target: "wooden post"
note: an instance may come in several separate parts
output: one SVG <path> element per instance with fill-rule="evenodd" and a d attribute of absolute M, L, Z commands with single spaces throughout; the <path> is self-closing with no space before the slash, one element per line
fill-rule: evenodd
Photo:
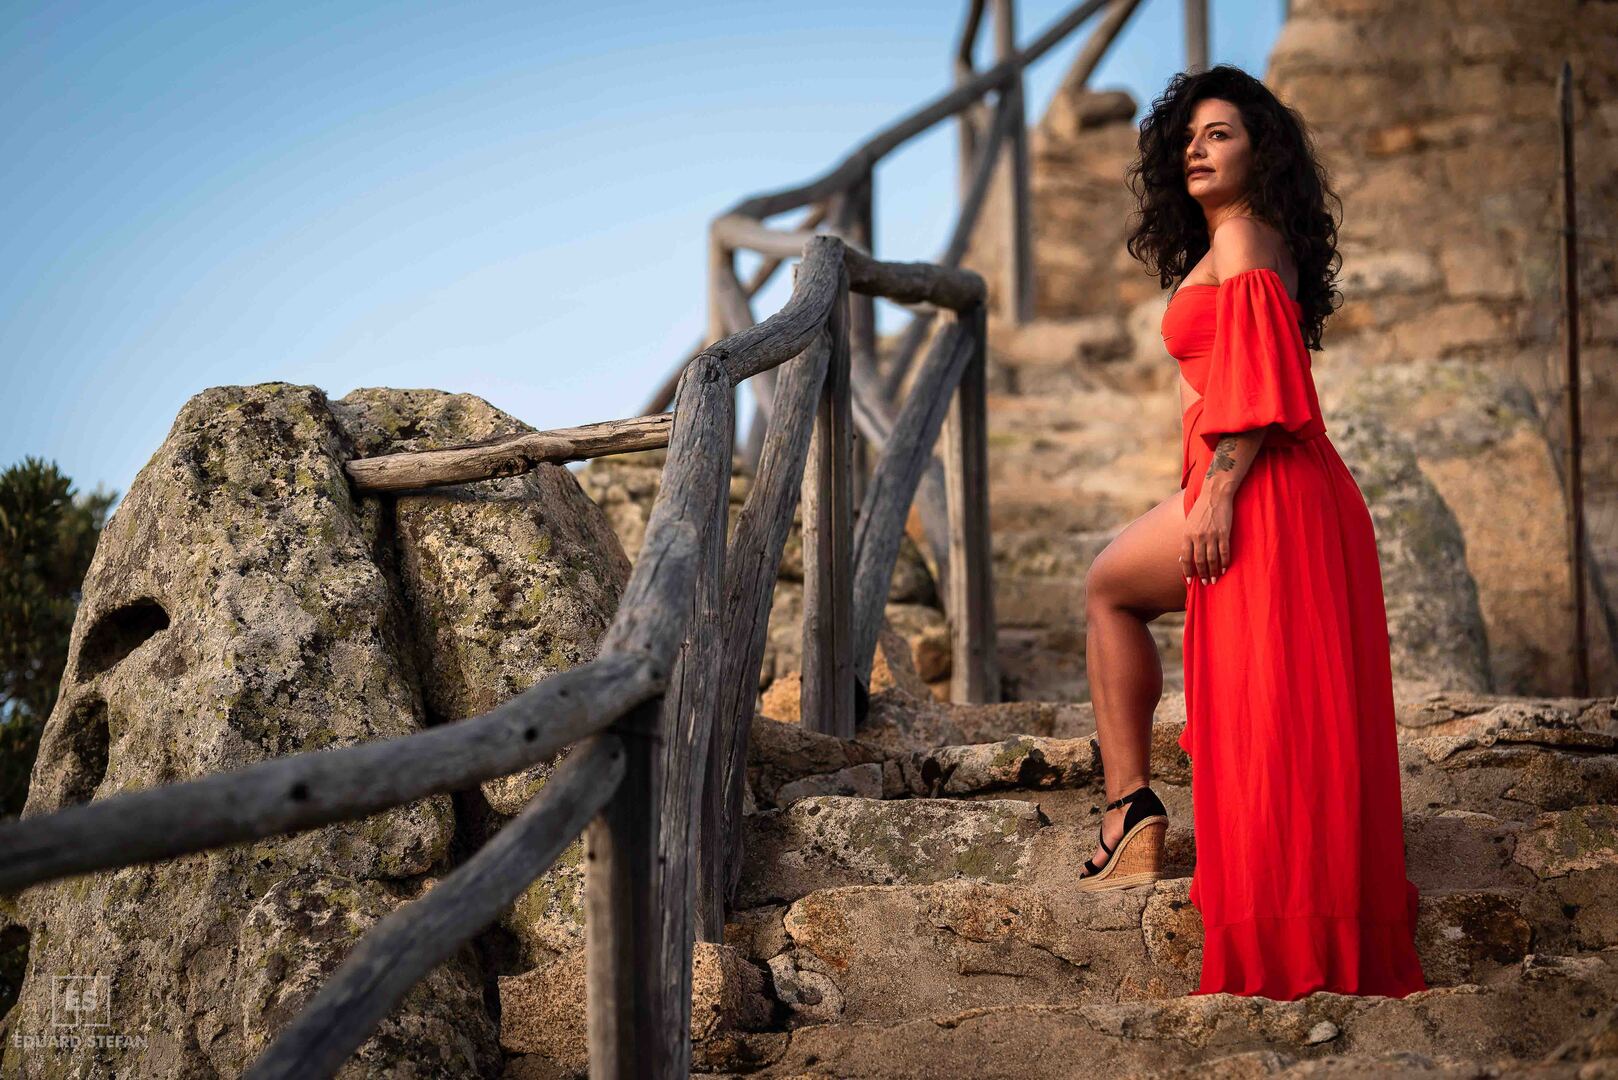
<path fill-rule="evenodd" d="M 1563 217 L 1562 237 L 1562 269 L 1569 438 L 1567 474 L 1569 557 L 1574 618 L 1574 653 L 1573 696 L 1588 696 L 1589 678 L 1584 555 L 1584 518 L 1582 468 L 1582 432 L 1580 399 L 1579 304 L 1577 249 L 1576 179 L 1571 65 L 1565 60 L 1559 75 L 1561 197 Z"/>
<path fill-rule="evenodd" d="M 1186 39 L 1186 71 L 1194 73 L 1206 71 L 1209 65 L 1209 39 L 1208 0 L 1185 0 L 1184 12 Z"/>
<path fill-rule="evenodd" d="M 856 378 L 868 373 L 874 379 L 879 371 L 875 307 L 875 297 L 869 294 L 850 292 L 849 298 L 850 309 L 848 315 L 851 369 Z M 867 172 L 862 181 L 850 194 L 854 201 L 850 238 L 874 257 L 874 172 Z M 868 471 L 867 442 L 855 427 L 852 431 L 852 504 L 856 517 L 862 500 Z"/>
<path fill-rule="evenodd" d="M 695 940 L 699 829 L 714 718 L 718 709 L 719 663 L 724 646 L 721 606 L 728 522 L 731 455 L 725 452 L 687 474 L 687 483 L 706 485 L 708 513 L 700 524 L 698 573 L 691 597 L 687 634 L 664 697 L 666 738 L 661 747 L 662 804 L 657 865 L 662 876 L 657 891 L 661 897 L 661 955 L 648 957 L 641 978 L 651 978 L 666 995 L 659 1014 L 667 1018 L 661 1051 L 671 1077 L 690 1075 L 692 951 Z M 709 438 L 729 448 L 734 442 L 734 389 L 721 362 L 704 357 L 694 361 L 690 377 L 702 379 L 701 384 L 682 384 L 680 422 L 703 424 L 715 430 Z"/>
<path fill-rule="evenodd" d="M 1019 69 L 1014 80 L 1002 92 L 1004 104 L 1012 113 L 1009 137 L 1002 151 L 1008 191 L 1003 273 L 1004 302 L 1002 308 L 1008 318 L 1018 325 L 1033 319 L 1034 273 L 1028 147 L 1023 71 Z M 997 61 L 1004 62 L 1016 56 L 1014 0 L 995 0 L 995 28 Z"/>
<path fill-rule="evenodd" d="M 800 715 L 803 729 L 850 738 L 855 734 L 855 707 L 852 620 L 853 572 L 851 538 L 853 529 L 851 440 L 853 429 L 850 394 L 850 351 L 846 268 L 839 268 L 839 282 L 828 325 L 832 351 L 816 418 L 802 490 L 802 541 L 804 572 Z"/>
<path fill-rule="evenodd" d="M 969 185 L 974 165 L 977 158 L 980 134 L 987 129 L 986 117 L 987 111 L 981 99 L 962 109 L 957 115 L 958 155 L 958 187 L 963 196 Z M 960 86 L 970 82 L 976 77 L 973 56 L 982 20 L 985 0 L 971 0 L 952 64 L 955 86 Z"/>
<path fill-rule="evenodd" d="M 990 703 L 999 701 L 996 624 L 993 604 L 987 460 L 986 374 L 986 311 L 981 305 L 960 317 L 973 342 L 972 354 L 962 374 L 945 422 L 944 441 L 950 534 L 950 564 L 952 568 L 947 608 L 952 644 L 951 701 L 967 703 Z"/>
<path fill-rule="evenodd" d="M 611 728 L 625 746 L 625 770 L 617 793 L 585 830 L 586 892 L 587 1023 L 591 1080 L 624 1080 L 631 1077 L 672 1075 L 658 1072 L 663 1024 L 656 1022 L 664 993 L 661 981 L 645 978 L 644 958 L 658 954 L 654 940 L 660 922 L 653 883 L 661 800 L 657 792 L 662 698 L 655 698 L 631 710 Z"/>
<path fill-rule="evenodd" d="M 725 908 L 733 902 L 740 869 L 741 830 L 748 744 L 758 691 L 759 668 L 767 645 L 769 615 L 783 551 L 800 498 L 818 404 L 832 348 L 827 327 L 823 326 L 805 351 L 779 369 L 777 413 L 761 456 L 759 470 L 738 516 L 727 553 L 722 612 L 724 646 L 701 827 L 698 932 L 707 941 L 722 942 Z"/>
<path fill-rule="evenodd" d="M 659 623 L 678 628 L 682 645 L 672 660 L 664 695 L 630 711 L 609 729 L 625 744 L 625 779 L 586 832 L 586 942 L 589 1058 L 592 1078 L 683 1078 L 689 1075 L 692 841 L 691 786 L 701 782 L 706 761 L 691 761 L 693 751 L 706 753 L 706 724 L 712 710 L 703 706 L 704 658 L 713 651 L 711 617 L 718 606 L 713 546 L 725 543 L 723 520 L 733 439 L 733 385 L 723 354 L 703 353 L 685 367 L 677 392 L 668 455 L 636 573 L 646 576 L 659 566 L 658 552 L 648 547 L 655 538 L 695 538 L 694 558 L 678 566 L 684 587 L 667 607 L 626 619 L 636 601 L 634 575 L 601 647 L 614 648 L 638 630 Z"/>
<path fill-rule="evenodd" d="M 973 345 L 957 317 L 951 315 L 934 341 L 892 426 L 855 533 L 854 650 L 856 675 L 868 686 L 877 642 L 904 528 L 926 473 L 936 461 L 935 449 L 959 379 L 969 360 Z M 943 548 L 948 549 L 948 509 L 944 508 Z M 940 496 L 948 499 L 941 483 Z"/>

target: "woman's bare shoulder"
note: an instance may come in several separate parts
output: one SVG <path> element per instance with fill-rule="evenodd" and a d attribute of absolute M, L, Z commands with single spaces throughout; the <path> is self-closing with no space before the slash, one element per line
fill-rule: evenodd
<path fill-rule="evenodd" d="M 1262 268 L 1275 270 L 1290 291 L 1296 289 L 1296 271 L 1282 235 L 1273 225 L 1256 217 L 1240 216 L 1226 220 L 1214 231 L 1210 243 L 1210 256 L 1215 277 L 1220 281 L 1247 270 Z"/>

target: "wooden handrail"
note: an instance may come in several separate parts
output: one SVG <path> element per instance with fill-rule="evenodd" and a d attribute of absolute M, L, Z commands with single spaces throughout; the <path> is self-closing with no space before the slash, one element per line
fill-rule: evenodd
<path fill-rule="evenodd" d="M 988 92 L 997 91 L 1018 77 L 1022 69 L 1039 59 L 1103 6 L 1116 0 L 1086 0 L 1052 23 L 1032 44 L 1002 60 L 981 75 L 941 95 L 866 140 L 825 173 L 804 184 L 774 192 L 752 196 L 737 203 L 727 213 L 761 220 L 823 199 L 849 186 L 888 154 L 941 121 L 954 116 Z"/>
<path fill-rule="evenodd" d="M 1136 0 L 1086 0 L 1055 21 L 1024 50 L 1015 49 L 1012 0 L 993 0 L 998 64 L 980 75 L 972 72 L 972 52 L 984 19 L 985 0 L 971 0 L 953 61 L 958 85 L 865 140 L 819 178 L 793 188 L 745 198 L 710 222 L 709 296 L 711 312 L 727 312 L 723 328 L 732 330 L 743 322 L 745 304 L 739 304 L 732 252 L 743 248 L 777 259 L 808 243 L 813 225 L 783 231 L 767 226 L 764 219 L 805 205 L 835 206 L 832 224 L 851 240 L 872 241 L 871 182 L 876 164 L 901 145 L 951 116 L 961 116 L 963 156 L 977 155 L 944 256 L 931 265 L 952 269 L 958 264 L 975 229 L 993 175 L 1002 162 L 1009 165 L 1013 190 L 1007 285 L 1012 318 L 1019 321 L 1032 317 L 1034 288 L 1026 134 L 1022 88 L 1023 71 L 1098 11 L 1108 7 L 1107 18 L 1085 52 L 1099 56 L 1097 36 L 1109 43 Z M 874 310 L 865 302 L 856 305 L 852 379 L 866 401 L 855 412 L 855 424 L 868 446 L 886 437 L 871 427 L 873 401 L 893 402 L 939 308 L 964 310 L 968 304 L 933 301 L 932 307 L 916 311 L 885 371 L 877 361 Z M 950 558 L 943 536 L 948 522 L 942 468 L 929 463 L 920 495 L 925 535 L 924 554 L 941 590 L 949 597 Z M 770 419 L 771 377 L 754 385 L 757 406 L 743 459 L 754 469 Z M 979 140 L 980 124 L 972 115 L 989 93 L 999 94 L 991 129 Z M 855 293 L 890 296 L 891 290 L 863 288 L 856 258 L 850 255 L 851 287 Z M 853 484 L 862 499 L 868 481 L 862 465 Z"/>
<path fill-rule="evenodd" d="M 1015 124 L 1022 122 L 1021 111 L 1010 108 L 1010 99 L 1003 99 L 996 108 L 994 121 L 985 141 L 980 147 L 976 131 L 968 126 L 963 133 L 963 192 L 954 227 L 937 264 L 949 267 L 958 266 L 968 248 L 999 159 L 1002 143 Z M 1056 97 L 1070 96 L 1085 84 L 1141 0 L 1113 0 L 1066 74 Z M 893 400 L 930 328 L 934 313 L 918 313 L 906 327 L 881 382 L 884 398 Z M 969 52 L 963 51 L 963 57 L 969 60 Z"/>
<path fill-rule="evenodd" d="M 944 429 L 943 451 L 946 467 L 951 565 L 958 569 L 948 583 L 952 655 L 951 696 L 954 701 L 999 701 L 999 681 L 992 576 L 993 554 L 990 539 L 986 357 L 987 333 L 985 309 L 981 306 L 961 316 L 971 352 L 955 388 Z"/>
<path fill-rule="evenodd" d="M 364 492 L 400 491 L 519 475 L 545 463 L 557 464 L 667 446 L 673 413 L 661 413 L 568 428 L 505 436 L 438 450 L 402 452 L 352 459 L 345 464 L 345 470 L 356 490 Z"/>
<path fill-rule="evenodd" d="M 625 781 L 586 832 L 584 891 L 586 955 L 591 1000 L 589 1039 L 592 1067 L 614 1077 L 686 1077 L 691 1071 L 691 953 L 696 824 L 712 713 L 710 675 L 718 649 L 714 639 L 730 486 L 734 386 L 720 356 L 710 349 L 687 365 L 675 395 L 675 425 L 636 569 L 660 556 L 653 539 L 677 535 L 695 556 L 667 573 L 671 587 L 657 606 L 640 606 L 642 619 L 660 623 L 685 637 L 662 701 L 629 713 L 610 729 L 625 743 Z M 614 619 L 603 648 L 615 643 L 620 620 Z M 619 613 L 637 603 L 626 593 Z"/>
<path fill-rule="evenodd" d="M 572 743 L 604 728 L 618 712 L 660 693 L 668 671 L 653 655 L 613 652 L 546 679 L 479 716 L 395 738 L 295 754 L 192 780 L 122 793 L 45 814 L 0 822 L 0 892 L 11 892 L 39 882 L 162 859 L 350 820 L 517 772 L 545 760 Z"/>
<path fill-rule="evenodd" d="M 805 280 L 782 310 L 762 323 L 748 326 L 698 354 L 723 357 L 733 383 L 772 369 L 803 351 L 819 324 L 829 317 L 835 297 L 834 277 L 840 264 L 846 268 L 849 289 L 900 301 L 932 303 L 952 310 L 966 310 L 982 302 L 986 293 L 982 277 L 972 272 L 926 264 L 876 261 L 823 234 L 809 234 L 802 252 Z M 674 414 L 665 413 L 497 438 L 437 450 L 404 452 L 351 459 L 344 468 L 359 491 L 411 490 L 518 475 L 543 463 L 560 463 L 667 446 Z"/>
<path fill-rule="evenodd" d="M 956 268 L 965 254 L 999 160 L 1001 148 L 1019 114 L 1011 108 L 1009 99 L 1004 99 L 996 108 L 993 122 L 986 139 L 979 149 L 969 185 L 963 198 L 951 235 L 939 260 L 939 265 Z M 882 384 L 884 400 L 893 400 L 932 324 L 932 314 L 922 313 L 912 318 L 894 353 Z"/>
<path fill-rule="evenodd" d="M 706 334 L 702 339 L 690 348 L 641 411 L 644 415 L 656 413 L 666 410 L 672 400 L 676 385 L 686 363 L 695 358 L 714 337 Z M 766 257 L 743 286 L 746 298 L 750 300 L 762 290 L 786 260 L 780 257 Z M 813 231 L 826 217 L 827 207 L 822 204 L 810 206 L 804 219 L 799 226 L 802 231 Z"/>

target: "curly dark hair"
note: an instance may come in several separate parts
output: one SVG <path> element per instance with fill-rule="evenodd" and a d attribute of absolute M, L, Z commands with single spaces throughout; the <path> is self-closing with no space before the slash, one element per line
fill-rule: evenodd
<path fill-rule="evenodd" d="M 1237 66 L 1221 64 L 1202 72 L 1176 74 L 1139 123 L 1138 158 L 1128 168 L 1129 185 L 1140 205 L 1126 245 L 1130 254 L 1159 276 L 1163 288 L 1185 275 L 1208 251 L 1210 243 L 1205 213 L 1187 190 L 1184 173 L 1185 133 L 1198 102 L 1212 97 L 1234 104 L 1252 140 L 1253 156 L 1247 202 L 1253 214 L 1278 229 L 1298 266 L 1298 299 L 1305 314 L 1301 325 L 1308 349 L 1319 351 L 1323 323 L 1342 299 L 1333 286 L 1342 260 L 1336 250 L 1341 201 L 1331 189 L 1327 172 L 1318 159 L 1306 123 L 1296 111 L 1280 101 L 1263 82 Z M 1327 209 L 1328 200 L 1338 205 L 1338 218 Z"/>

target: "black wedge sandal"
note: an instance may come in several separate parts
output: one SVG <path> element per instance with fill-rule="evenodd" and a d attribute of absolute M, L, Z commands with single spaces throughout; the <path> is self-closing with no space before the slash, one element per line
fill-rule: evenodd
<path fill-rule="evenodd" d="M 1129 804 L 1124 823 L 1125 831 L 1114 849 L 1106 845 L 1102 828 L 1098 826 L 1099 845 L 1109 854 L 1106 861 L 1099 869 L 1091 859 L 1086 858 L 1078 887 L 1087 891 L 1122 888 L 1163 878 L 1164 844 L 1168 820 L 1166 808 L 1149 786 L 1143 786 L 1108 804 L 1107 811 Z"/>

